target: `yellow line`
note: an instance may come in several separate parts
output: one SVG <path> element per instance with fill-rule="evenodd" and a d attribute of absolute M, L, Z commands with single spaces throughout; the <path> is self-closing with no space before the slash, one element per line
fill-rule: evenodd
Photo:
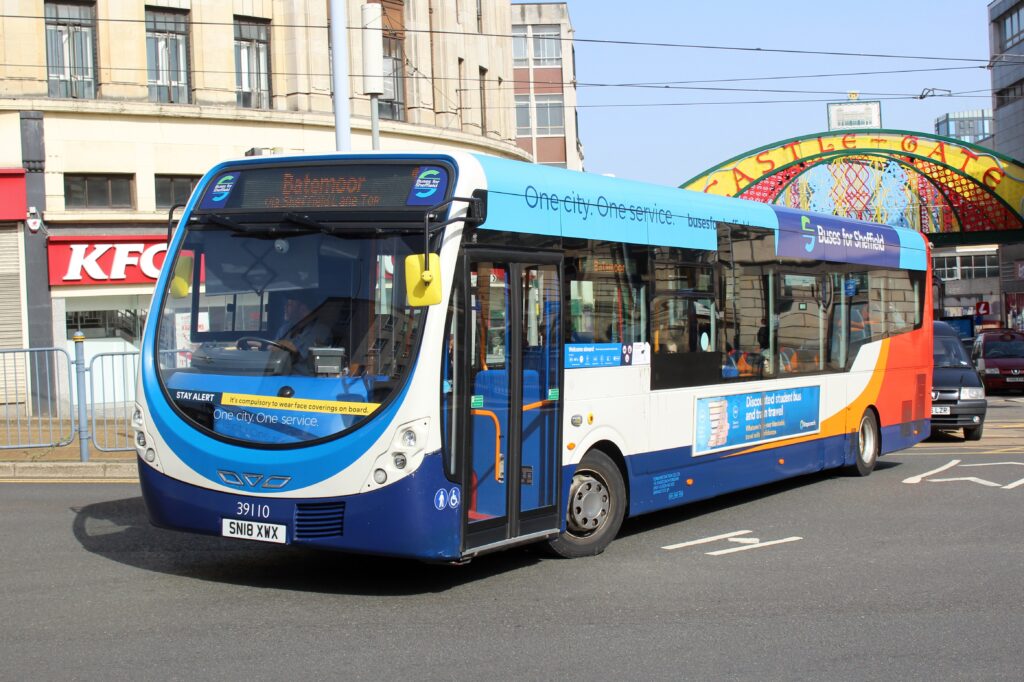
<path fill-rule="evenodd" d="M 138 479 L 121 478 L 68 478 L 64 479 L 56 478 L 0 478 L 0 483 L 33 484 L 69 484 L 80 483 L 95 484 L 100 483 L 135 484 L 139 483 Z"/>

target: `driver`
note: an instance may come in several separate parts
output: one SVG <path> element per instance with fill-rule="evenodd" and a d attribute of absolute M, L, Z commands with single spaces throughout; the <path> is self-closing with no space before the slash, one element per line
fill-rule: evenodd
<path fill-rule="evenodd" d="M 284 317 L 276 335 L 276 344 L 290 351 L 299 358 L 305 358 L 310 348 L 314 346 L 327 345 L 330 339 L 330 331 L 329 327 L 312 314 L 308 301 L 298 293 L 291 293 L 286 298 L 284 306 Z"/>

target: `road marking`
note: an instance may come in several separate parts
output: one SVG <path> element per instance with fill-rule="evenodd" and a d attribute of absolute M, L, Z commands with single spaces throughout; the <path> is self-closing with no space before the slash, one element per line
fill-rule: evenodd
<path fill-rule="evenodd" d="M 956 477 L 958 478 L 934 479 L 929 479 L 928 482 L 936 483 L 945 482 L 956 482 L 960 481 L 967 482 L 971 482 L 990 487 L 1002 487 L 1002 484 L 996 483 L 975 477 Z"/>
<path fill-rule="evenodd" d="M 1003 486 L 1003 489 L 1008 490 L 1014 489 L 1023 485 L 1024 485 L 1024 479 L 1021 479 L 1013 483 Z"/>
<path fill-rule="evenodd" d="M 903 483 L 910 484 L 915 484 L 919 483 L 927 477 L 933 474 L 939 473 L 955 466 L 962 461 L 958 459 L 950 462 L 938 468 L 916 476 L 913 476 L 903 480 Z"/>
<path fill-rule="evenodd" d="M 732 542 L 742 544 L 760 544 L 760 538 L 754 538 L 732 537 L 734 538 L 729 538 L 729 542 Z"/>
<path fill-rule="evenodd" d="M 990 466 L 1011 465 L 1015 465 L 1024 466 L 1024 463 L 1020 462 L 1012 461 L 1010 462 L 982 463 L 964 464 L 963 467 L 975 467 Z"/>
<path fill-rule="evenodd" d="M 661 547 L 664 550 L 672 550 L 714 542 L 720 540 L 732 538 L 737 536 L 751 533 L 753 531 L 747 530 L 743 530 L 704 538 L 697 540 L 670 545 Z"/>
<path fill-rule="evenodd" d="M 804 538 L 797 536 L 796 536 L 773 541 L 763 542 L 756 544 L 750 544 L 738 547 L 706 553 L 709 556 L 718 556 L 752 549 L 802 540 Z"/>

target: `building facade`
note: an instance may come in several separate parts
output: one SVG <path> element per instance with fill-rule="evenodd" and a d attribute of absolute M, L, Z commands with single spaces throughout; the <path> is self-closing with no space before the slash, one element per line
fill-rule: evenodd
<path fill-rule="evenodd" d="M 995 0 L 988 5 L 990 32 L 990 67 L 993 98 L 993 133 L 992 148 L 1015 159 L 1024 159 L 1024 0 Z"/>
<path fill-rule="evenodd" d="M 992 137 L 980 143 L 1014 159 L 1024 159 L 1024 0 L 994 0 L 987 5 L 990 31 L 990 66 L 993 101 Z M 999 324 L 1017 327 L 1021 326 L 1021 311 L 1024 306 L 1024 268 L 1016 267 L 1024 258 L 1024 248 L 1021 244 L 1005 243 L 998 246 L 999 271 L 995 281 L 995 300 L 999 302 Z M 994 288 L 986 283 L 983 288 Z"/>
<path fill-rule="evenodd" d="M 204 171 L 219 161 L 254 154 L 331 152 L 335 147 L 329 26 L 332 19 L 327 0 L 156 0 L 152 2 L 8 0 L 0 17 L 0 283 L 0 347 L 63 346 L 77 328 L 87 335 L 93 353 L 134 348 L 144 323 L 155 278 L 166 250 L 169 210 L 185 202 Z M 511 30 L 512 8 L 507 0 L 382 0 L 383 31 L 360 31 L 360 1 L 347 1 L 351 149 L 370 150 L 370 98 L 363 93 L 362 39 L 383 40 L 385 87 L 378 104 L 382 149 L 427 150 L 451 147 L 529 161 L 533 158 L 517 141 Z"/>
<path fill-rule="evenodd" d="M 539 163 L 583 171 L 583 148 L 578 135 L 575 57 L 572 40 L 573 32 L 566 3 L 530 3 L 512 5 L 513 62 L 515 83 L 516 136 L 518 145 Z"/>
<path fill-rule="evenodd" d="M 935 120 L 935 134 L 975 144 L 983 144 L 992 134 L 992 110 L 982 109 L 944 114 Z"/>

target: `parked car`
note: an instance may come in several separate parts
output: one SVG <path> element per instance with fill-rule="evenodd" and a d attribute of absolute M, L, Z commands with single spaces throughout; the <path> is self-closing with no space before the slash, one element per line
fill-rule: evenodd
<path fill-rule="evenodd" d="M 1017 390 L 1024 391 L 1024 333 L 1007 329 L 983 331 L 976 337 L 972 352 L 972 358 L 983 379 L 985 388 L 990 392 L 998 390 Z"/>
<path fill-rule="evenodd" d="M 934 431 L 963 429 L 964 439 L 973 441 L 981 439 L 987 407 L 985 389 L 981 377 L 972 365 L 956 330 L 946 323 L 935 321 L 933 329 L 933 361 L 931 424 Z"/>

